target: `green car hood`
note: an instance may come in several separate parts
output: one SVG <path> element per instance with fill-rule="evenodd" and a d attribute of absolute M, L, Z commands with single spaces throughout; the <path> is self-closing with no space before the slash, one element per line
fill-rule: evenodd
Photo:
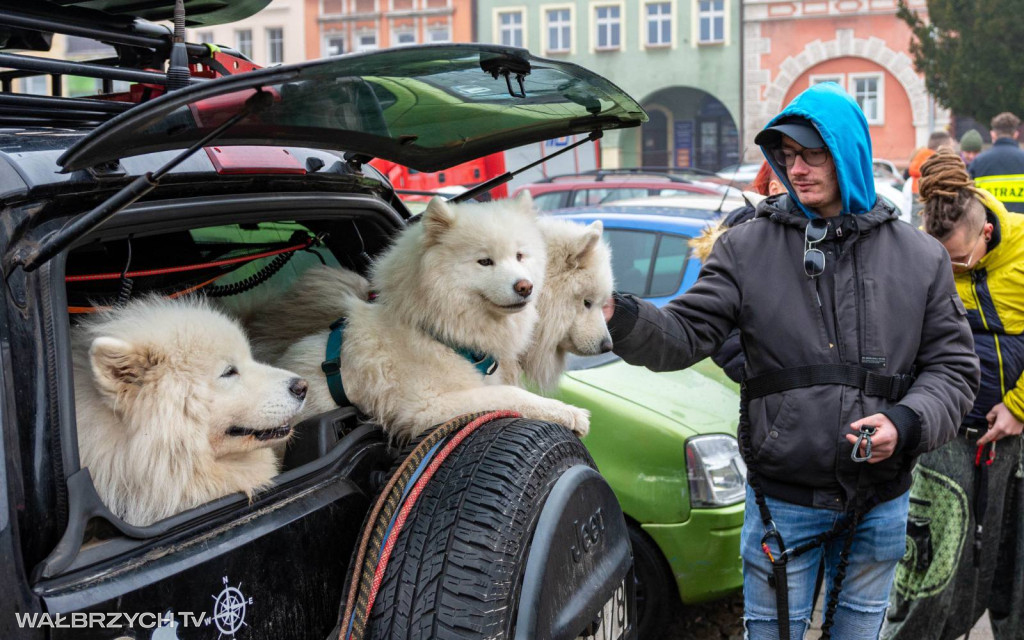
<path fill-rule="evenodd" d="M 729 433 L 734 435 L 738 421 L 739 394 L 737 385 L 729 380 L 720 369 L 708 359 L 686 370 L 669 372 L 654 372 L 642 367 L 632 366 L 620 360 L 600 367 L 567 372 L 566 376 L 612 395 L 620 402 L 639 406 L 662 415 L 678 426 L 680 434 L 686 437 L 699 434 L 723 432 L 722 425 L 730 425 Z"/>

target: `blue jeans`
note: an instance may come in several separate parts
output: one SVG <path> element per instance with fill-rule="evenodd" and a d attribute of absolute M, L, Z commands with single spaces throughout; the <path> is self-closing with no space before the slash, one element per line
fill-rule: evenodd
<path fill-rule="evenodd" d="M 878 505 L 863 517 L 857 528 L 832 627 L 832 637 L 836 640 L 876 639 L 881 629 L 897 564 L 904 554 L 909 498 L 908 492 L 900 497 Z M 748 638 L 755 640 L 779 638 L 776 608 L 776 591 L 767 584 L 772 565 L 760 546 L 764 528 L 752 491 L 748 485 L 741 542 L 744 576 L 744 620 Z M 823 611 L 835 576 L 845 538 L 841 537 L 789 560 L 787 567 L 790 631 L 791 640 L 802 639 L 810 623 L 818 565 L 824 552 L 826 573 L 826 600 L 822 603 Z M 766 498 L 772 518 L 787 547 L 792 548 L 831 528 L 846 515 L 836 511 L 800 506 L 772 498 Z M 776 545 L 771 543 L 772 552 L 778 557 Z"/>

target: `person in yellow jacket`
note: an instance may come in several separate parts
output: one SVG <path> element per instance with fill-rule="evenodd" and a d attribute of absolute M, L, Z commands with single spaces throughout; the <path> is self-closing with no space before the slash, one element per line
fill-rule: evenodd
<path fill-rule="evenodd" d="M 920 192 L 925 204 L 922 228 L 941 243 L 948 251 L 960 300 L 950 300 L 967 314 L 982 368 L 981 386 L 974 405 L 963 422 L 957 438 L 920 458 L 912 486 L 906 554 L 898 568 L 883 636 L 888 639 L 953 639 L 968 633 L 987 609 L 996 640 L 1024 640 L 1024 466 L 1021 455 L 1021 433 L 1024 428 L 1024 265 L 1024 217 L 1009 213 L 991 193 L 975 188 L 960 157 L 945 148 L 923 164 Z"/>

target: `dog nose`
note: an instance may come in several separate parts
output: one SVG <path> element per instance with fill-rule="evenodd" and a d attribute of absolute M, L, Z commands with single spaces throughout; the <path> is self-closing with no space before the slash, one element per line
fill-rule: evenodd
<path fill-rule="evenodd" d="M 613 343 L 610 339 L 606 338 L 601 341 L 600 346 L 600 353 L 607 353 L 611 351 L 613 347 Z"/>
<path fill-rule="evenodd" d="M 533 284 L 529 280 L 523 279 L 516 282 L 513 286 L 514 289 L 517 294 L 524 298 L 528 297 L 532 294 L 533 288 Z"/>
<path fill-rule="evenodd" d="M 303 378 L 294 378 L 290 380 L 289 390 L 293 396 L 299 400 L 303 400 L 307 394 L 308 384 Z"/>

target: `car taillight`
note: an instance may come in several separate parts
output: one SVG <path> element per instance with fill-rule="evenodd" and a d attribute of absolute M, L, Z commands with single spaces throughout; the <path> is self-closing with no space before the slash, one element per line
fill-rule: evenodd
<path fill-rule="evenodd" d="M 737 441 L 734 437 L 726 435 L 706 435 L 690 439 L 686 445 L 686 455 L 691 507 L 695 508 L 724 506 L 736 503 L 744 499 L 745 492 L 746 466 L 741 456 Z"/>

